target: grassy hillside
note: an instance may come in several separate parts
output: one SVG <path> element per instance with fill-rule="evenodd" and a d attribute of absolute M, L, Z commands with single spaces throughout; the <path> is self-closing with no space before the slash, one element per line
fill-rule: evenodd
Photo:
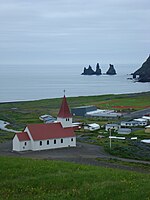
<path fill-rule="evenodd" d="M 69 200 L 73 199 L 75 200 L 80 199 L 85 200 L 83 199 L 106 200 L 106 199 L 113 200 L 142 200 L 150 200 L 149 190 L 150 186 L 150 174 L 143 174 L 132 172 L 120 170 L 97 167 L 87 166 L 62 162 L 45 160 L 37 160 L 17 158 L 0 157 L 0 200 L 16 200 L 20 199 L 25 200 L 53 200 L 57 199 L 62 200 L 62 199 Z"/>

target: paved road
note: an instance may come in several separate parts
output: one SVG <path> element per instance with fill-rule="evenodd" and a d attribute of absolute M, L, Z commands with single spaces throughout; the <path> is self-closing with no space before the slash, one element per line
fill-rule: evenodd
<path fill-rule="evenodd" d="M 146 108 L 148 109 L 145 109 L 133 112 L 129 114 L 125 114 L 124 117 L 127 118 L 132 118 L 130 119 L 141 117 L 147 114 L 150 114 L 150 108 Z"/>
<path fill-rule="evenodd" d="M 141 168 L 129 166 L 127 166 L 122 163 L 121 164 L 108 162 L 111 159 L 119 160 L 129 162 L 138 163 L 142 163 L 146 164 L 150 166 L 150 162 L 144 161 L 140 161 L 128 159 L 119 158 L 110 155 L 105 152 L 102 147 L 95 145 L 94 145 L 83 143 L 78 142 L 76 148 L 66 148 L 49 150 L 32 152 L 34 151 L 22 152 L 13 152 L 11 151 L 12 147 L 12 142 L 8 142 L 0 144 L 0 156 L 6 156 L 25 157 L 37 159 L 59 160 L 62 160 L 67 162 L 71 162 L 83 164 L 98 166 L 102 166 L 112 168 L 117 168 L 122 169 L 135 171 L 145 173 L 150 173 L 150 167 L 149 170 L 145 170 Z"/>

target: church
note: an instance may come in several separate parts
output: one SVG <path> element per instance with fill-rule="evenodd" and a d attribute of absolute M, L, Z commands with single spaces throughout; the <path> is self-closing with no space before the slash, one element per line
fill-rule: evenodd
<path fill-rule="evenodd" d="M 65 95 L 64 95 L 60 109 L 57 117 L 57 121 L 52 123 L 44 124 L 31 124 L 26 127 L 23 132 L 17 133 L 15 135 L 13 139 L 13 151 L 19 151 L 17 152 L 24 151 L 35 151 L 53 149 L 68 147 L 76 147 L 76 136 L 74 132 L 74 128 L 72 122 L 72 115 L 69 108 Z"/>

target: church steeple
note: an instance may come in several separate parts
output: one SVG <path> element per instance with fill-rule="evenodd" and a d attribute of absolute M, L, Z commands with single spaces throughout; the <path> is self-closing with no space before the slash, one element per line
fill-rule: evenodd
<path fill-rule="evenodd" d="M 71 127 L 72 125 L 72 115 L 69 108 L 65 95 L 64 95 L 60 109 L 57 117 L 57 121 L 61 122 L 62 126 L 65 127 Z"/>
<path fill-rule="evenodd" d="M 62 103 L 58 114 L 58 117 L 64 118 L 68 118 L 72 117 L 72 113 L 71 115 L 69 108 L 65 95 L 64 95 Z"/>

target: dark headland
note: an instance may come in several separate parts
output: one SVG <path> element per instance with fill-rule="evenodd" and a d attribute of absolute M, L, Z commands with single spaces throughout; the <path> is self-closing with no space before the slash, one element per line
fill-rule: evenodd
<path fill-rule="evenodd" d="M 140 82 L 150 82 L 150 54 L 149 56 L 145 62 L 143 63 L 141 67 L 132 74 L 134 79 L 138 77 L 137 81 Z"/>

